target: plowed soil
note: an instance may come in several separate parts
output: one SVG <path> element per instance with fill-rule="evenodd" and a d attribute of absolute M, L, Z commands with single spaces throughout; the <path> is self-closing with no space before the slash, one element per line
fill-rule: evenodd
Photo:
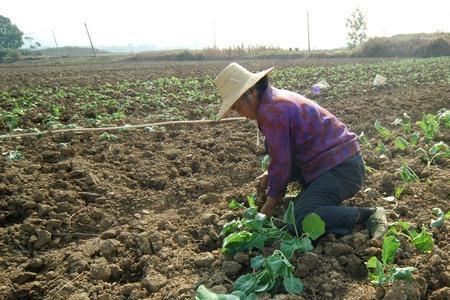
<path fill-rule="evenodd" d="M 197 285 L 204 284 L 217 292 L 231 292 L 234 279 L 250 270 L 249 260 L 255 253 L 239 253 L 234 258 L 220 255 L 221 240 L 218 235 L 223 224 L 238 216 L 239 212 L 232 211 L 227 207 L 231 198 L 241 199 L 254 192 L 253 182 L 260 172 L 260 162 L 264 147 L 258 142 L 256 125 L 249 121 L 237 121 L 232 123 L 201 125 L 174 125 L 152 132 L 130 130 L 114 132 L 118 137 L 116 142 L 100 141 L 98 132 L 70 133 L 0 140 L 2 151 L 19 149 L 25 157 L 19 161 L 0 160 L 0 299 L 193 299 Z M 421 253 L 404 243 L 396 261 L 403 266 L 417 267 L 414 283 L 399 283 L 381 288 L 374 287 L 367 279 L 367 271 L 364 263 L 370 256 L 381 254 L 381 243 L 369 239 L 366 228 L 355 228 L 354 233 L 344 237 L 327 235 L 320 239 L 314 251 L 299 255 L 294 262 L 295 272 L 306 284 L 302 296 L 276 295 L 276 299 L 450 299 L 450 226 L 448 220 L 442 228 L 432 230 L 436 243 L 432 253 Z M 399 153 L 391 153 L 381 160 L 369 149 L 364 149 L 363 155 L 368 165 L 377 171 L 368 175 L 363 190 L 345 203 L 360 206 L 383 206 L 389 209 L 389 221 L 406 220 L 417 226 L 428 225 L 433 217 L 431 208 L 438 207 L 448 211 L 450 195 L 450 170 L 448 160 L 429 167 L 411 154 L 406 156 L 421 180 L 411 184 L 396 204 L 382 200 L 383 196 L 392 195 L 393 189 L 400 181 L 395 172 L 399 165 Z M 436 113 L 442 107 L 450 108 L 450 88 L 447 84 L 372 91 L 363 96 L 329 99 L 320 103 L 345 122 L 356 133 L 363 131 L 370 137 L 375 137 L 373 124 L 376 118 L 388 124 L 405 112 L 417 121 L 424 112 Z M 116 77 L 98 75 L 108 71 L 108 66 L 95 67 L 81 78 L 85 67 L 40 67 L 37 73 L 25 68 L 14 69 L 13 77 L 1 84 L 4 89 L 23 82 L 26 86 L 85 84 L 131 78 L 155 77 L 175 72 L 184 76 L 214 74 L 227 63 L 214 63 L 206 69 L 193 69 L 191 64 L 157 65 L 156 72 L 116 64 L 110 67 L 110 74 L 121 74 Z M 260 69 L 274 62 L 253 62 L 253 69 Z M 441 140 L 450 143 L 449 131 L 442 133 Z M 262 295 L 261 299 L 271 299 L 271 295 Z M 57 74 L 64 74 L 62 81 Z M 269 247 L 262 252 L 270 252 Z"/>

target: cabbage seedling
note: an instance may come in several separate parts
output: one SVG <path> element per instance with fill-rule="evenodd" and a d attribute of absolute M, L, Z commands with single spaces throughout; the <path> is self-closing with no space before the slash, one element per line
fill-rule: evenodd
<path fill-rule="evenodd" d="M 410 141 L 410 144 L 413 146 L 417 145 L 419 141 L 420 137 L 420 133 L 416 131 L 413 133 L 412 133 Z"/>
<path fill-rule="evenodd" d="M 385 141 L 389 140 L 392 136 L 392 134 L 390 130 L 385 127 L 384 128 L 378 120 L 376 120 L 374 126 L 379 135 L 381 136 L 384 141 Z"/>
<path fill-rule="evenodd" d="M 404 150 L 408 148 L 410 146 L 409 142 L 405 140 L 405 139 L 401 137 L 397 137 L 394 142 L 396 148 L 400 150 Z"/>
<path fill-rule="evenodd" d="M 395 280 L 403 280 L 412 281 L 412 272 L 417 269 L 413 267 L 406 267 L 400 268 L 394 267 L 393 263 L 397 252 L 400 246 L 400 242 L 393 236 L 385 236 L 383 243 L 382 255 L 382 259 L 380 262 L 377 257 L 373 256 L 365 263 L 369 272 L 368 273 L 368 277 L 371 282 L 375 284 L 380 285 L 391 282 Z"/>
<path fill-rule="evenodd" d="M 415 152 L 420 153 L 422 159 L 426 161 L 428 168 L 432 163 L 436 163 L 436 161 L 440 158 L 450 158 L 450 149 L 448 145 L 443 142 L 440 142 L 435 144 L 427 151 L 422 148 L 417 149 Z"/>
<path fill-rule="evenodd" d="M 420 127 L 425 135 L 427 141 L 431 141 L 435 137 L 438 132 L 439 128 L 439 117 L 435 115 L 431 114 L 428 114 L 423 116 L 421 121 L 418 122 L 419 127 Z"/>
<path fill-rule="evenodd" d="M 431 233 L 427 231 L 426 226 L 422 226 L 420 233 L 415 230 L 410 229 L 411 225 L 407 222 L 403 221 L 399 221 L 394 223 L 390 226 L 386 236 L 398 236 L 398 235 L 406 237 L 411 243 L 415 248 L 422 252 L 430 253 L 431 252 L 435 242 Z"/>
<path fill-rule="evenodd" d="M 398 118 L 391 124 L 396 125 L 401 125 L 402 128 L 405 133 L 408 134 L 411 132 L 411 119 L 409 115 L 405 113 L 404 113 L 402 118 Z"/>
<path fill-rule="evenodd" d="M 108 132 L 105 132 L 99 136 L 99 140 L 102 141 L 117 141 L 118 139 L 118 137 L 116 135 L 107 133 Z"/>
<path fill-rule="evenodd" d="M 401 179 L 405 182 L 413 182 L 419 180 L 419 179 L 416 173 L 408 166 L 406 162 L 403 162 L 401 166 L 397 171 L 400 175 Z"/>
<path fill-rule="evenodd" d="M 13 161 L 21 160 L 23 159 L 23 155 L 20 151 L 16 150 L 12 150 L 7 153 L 7 155 L 6 160 Z"/>
<path fill-rule="evenodd" d="M 436 220 L 432 219 L 430 226 L 431 227 L 442 227 L 442 226 L 445 222 L 446 219 L 450 218 L 450 211 L 447 211 L 445 214 L 442 209 L 438 208 L 433 208 L 432 211 L 435 216 L 437 216 L 437 218 Z"/>

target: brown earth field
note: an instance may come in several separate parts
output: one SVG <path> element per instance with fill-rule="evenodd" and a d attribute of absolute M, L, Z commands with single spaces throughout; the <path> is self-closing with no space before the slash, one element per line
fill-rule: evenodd
<path fill-rule="evenodd" d="M 228 209 L 230 199 L 243 200 L 255 191 L 254 180 L 261 172 L 260 161 L 265 151 L 257 138 L 257 126 L 248 120 L 224 123 L 167 126 L 163 129 L 150 132 L 139 129 L 115 131 L 118 141 L 99 141 L 100 132 L 65 133 L 0 140 L 2 152 L 18 148 L 25 158 L 17 161 L 0 160 L 0 299 L 194 299 L 196 289 L 201 283 L 219 293 L 231 292 L 236 278 L 251 271 L 249 264 L 250 258 L 261 253 L 270 254 L 275 245 L 269 245 L 260 251 L 250 251 L 230 257 L 220 254 L 222 240 L 218 234 L 225 223 L 240 216 L 241 212 Z M 382 248 L 381 242 L 371 240 L 365 228 L 355 226 L 354 233 L 343 237 L 327 234 L 320 238 L 312 252 L 296 254 L 293 260 L 294 272 L 306 285 L 302 295 L 287 295 L 281 289 L 277 295 L 263 294 L 258 299 L 450 299 L 450 247 L 449 220 L 441 228 L 429 228 L 435 206 L 448 212 L 450 195 L 450 163 L 447 158 L 429 166 L 411 152 L 388 151 L 381 159 L 375 152 L 374 147 L 362 146 L 362 153 L 367 165 L 376 171 L 367 174 L 365 185 L 356 196 L 344 202 L 345 205 L 382 206 L 388 209 L 388 221 L 405 220 L 420 229 L 424 224 L 433 234 L 435 244 L 431 253 L 421 253 L 404 240 L 395 261 L 396 265 L 416 267 L 413 282 L 396 282 L 379 288 L 369 282 L 364 262 L 374 255 L 380 256 Z M 0 89 L 22 86 L 64 86 L 154 78 L 167 75 L 190 76 L 215 75 L 227 62 L 199 63 L 103 64 L 87 66 L 22 66 L 2 68 L 0 72 Z M 443 107 L 450 108 L 450 86 L 439 84 L 370 91 L 366 94 L 342 98 L 337 97 L 319 102 L 357 133 L 364 131 L 373 145 L 378 141 L 373 125 L 376 118 L 388 125 L 405 112 L 418 121 L 423 113 L 435 113 Z M 396 171 L 401 164 L 400 157 L 404 158 L 421 179 L 409 184 L 399 199 L 393 203 L 385 200 L 401 182 Z M 245 63 L 252 71 L 274 65 L 285 68 L 297 62 L 254 61 Z M 450 129 L 443 129 L 437 139 L 450 144 Z M 334 61 L 313 62 L 325 65 L 339 63 Z M 132 122 L 140 123 L 137 116 Z"/>

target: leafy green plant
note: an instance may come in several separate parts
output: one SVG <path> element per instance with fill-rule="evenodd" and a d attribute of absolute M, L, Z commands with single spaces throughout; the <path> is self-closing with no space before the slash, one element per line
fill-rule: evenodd
<path fill-rule="evenodd" d="M 144 129 L 144 131 L 148 132 L 152 132 L 161 131 L 165 132 L 166 130 L 164 126 L 146 126 Z"/>
<path fill-rule="evenodd" d="M 377 170 L 375 169 L 374 168 L 367 165 L 365 165 L 365 172 L 369 174 L 373 173 Z"/>
<path fill-rule="evenodd" d="M 119 112 L 115 112 L 111 114 L 110 119 L 114 121 L 122 120 L 126 117 L 124 112 L 122 111 L 117 111 Z"/>
<path fill-rule="evenodd" d="M 405 182 L 410 183 L 408 182 L 413 182 L 419 180 L 419 179 L 416 173 L 408 166 L 406 162 L 403 162 L 401 166 L 397 171 L 400 175 L 401 179 Z"/>
<path fill-rule="evenodd" d="M 241 204 L 234 199 L 233 198 L 229 204 L 229 208 L 234 210 L 238 209 L 245 208 L 245 206 Z"/>
<path fill-rule="evenodd" d="M 254 271 L 253 273 L 244 275 L 238 278 L 234 284 L 234 290 L 244 292 L 245 294 L 266 292 L 276 288 L 281 284 L 288 293 L 299 294 L 303 289 L 303 284 L 301 280 L 293 276 L 293 266 L 289 261 L 295 251 L 299 250 L 305 252 L 314 250 L 311 241 L 316 239 L 322 235 L 325 231 L 325 225 L 318 215 L 314 214 L 310 214 L 302 221 L 303 233 L 299 238 L 295 223 L 292 201 L 289 206 L 283 218 L 283 222 L 294 226 L 297 237 L 293 237 L 288 234 L 283 236 L 280 250 L 274 250 L 273 254 L 266 258 L 261 256 L 257 256 L 251 259 L 251 265 Z"/>
<path fill-rule="evenodd" d="M 251 294 L 243 298 L 240 297 L 241 293 L 237 292 L 233 292 L 232 294 L 218 294 L 211 291 L 207 289 L 204 285 L 200 285 L 197 289 L 195 300 L 256 300 L 256 294 Z"/>
<path fill-rule="evenodd" d="M 409 115 L 405 113 L 403 113 L 403 117 L 402 118 L 398 118 L 391 124 L 396 125 L 401 125 L 402 128 L 405 134 L 410 134 L 412 126 L 411 125 L 411 119 Z"/>
<path fill-rule="evenodd" d="M 380 262 L 376 256 L 372 256 L 366 263 L 368 270 L 368 277 L 371 282 L 378 285 L 382 285 L 396 280 L 403 280 L 412 281 L 412 272 L 417 269 L 413 267 L 406 267 L 398 268 L 393 265 L 397 251 L 400 246 L 400 242 L 393 236 L 385 236 L 383 240 L 382 258 Z"/>
<path fill-rule="evenodd" d="M 293 276 L 293 266 L 289 261 L 296 251 L 313 251 L 312 241 L 320 237 L 325 231 L 325 224 L 317 214 L 313 213 L 306 216 L 302 222 L 302 234 L 297 231 L 293 202 L 291 200 L 281 221 L 286 225 L 280 229 L 275 226 L 273 222 L 274 218 L 268 220 L 264 214 L 257 213 L 254 199 L 248 197 L 247 201 L 250 207 L 245 209 L 242 219 L 233 220 L 225 224 L 219 236 L 226 236 L 223 241 L 222 252 L 232 254 L 238 251 L 252 250 L 253 248 L 262 249 L 267 241 L 281 240 L 280 249 L 274 250 L 273 254 L 265 259 L 262 255 L 251 258 L 251 265 L 253 269 L 253 273 L 243 275 L 237 279 L 234 285 L 235 292 L 240 292 L 241 300 L 254 294 L 270 291 L 275 289 L 282 285 L 287 292 L 297 294 L 301 292 L 303 288 L 303 284 L 300 279 Z M 230 204 L 230 208 L 237 209 L 244 207 L 233 199 Z M 287 226 L 291 226 L 295 232 L 295 237 L 284 230 Z"/>
<path fill-rule="evenodd" d="M 0 113 L 0 121 L 1 121 L 7 124 L 10 130 L 16 129 L 19 126 L 21 117 L 25 114 L 25 110 L 21 107 L 16 104 L 16 105 L 11 111 L 1 112 Z"/>
<path fill-rule="evenodd" d="M 251 260 L 251 266 L 256 273 L 241 275 L 236 281 L 233 286 L 235 291 L 240 291 L 246 294 L 259 293 L 269 291 L 278 287 L 281 283 L 288 293 L 300 294 L 303 289 L 303 282 L 298 278 L 293 276 L 293 270 L 294 268 L 282 251 L 278 250 L 274 250 L 273 254 L 266 258 L 259 256 L 253 257 Z"/>
<path fill-rule="evenodd" d="M 442 227 L 445 222 L 445 220 L 450 218 L 450 211 L 447 211 L 445 214 L 444 211 L 442 209 L 438 208 L 434 208 L 433 207 L 432 212 L 437 218 L 436 220 L 434 219 L 431 220 L 430 228 L 431 227 Z"/>
<path fill-rule="evenodd" d="M 421 121 L 418 122 L 419 127 L 421 128 L 424 134 L 427 141 L 431 141 L 437 135 L 439 128 L 439 116 L 432 114 L 428 114 L 423 116 Z"/>
<path fill-rule="evenodd" d="M 404 139 L 405 138 L 400 137 L 396 137 L 395 141 L 394 139 L 394 144 L 396 148 L 402 151 L 406 149 L 411 146 L 410 145 L 409 142 Z"/>
<path fill-rule="evenodd" d="M 219 235 L 225 237 L 222 246 L 222 252 L 233 254 L 239 251 L 251 250 L 252 248 L 262 249 L 266 242 L 278 239 L 290 243 L 294 243 L 292 239 L 297 239 L 301 240 L 304 238 L 315 240 L 324 232 L 325 225 L 318 215 L 312 214 L 305 217 L 302 223 L 304 233 L 300 236 L 298 234 L 293 213 L 293 204 L 291 200 L 283 219 L 284 224 L 292 226 L 296 233 L 296 238 L 294 238 L 287 232 L 283 230 L 288 226 L 279 229 L 273 222 L 273 217 L 268 221 L 265 215 L 257 212 L 254 201 L 249 201 L 250 207 L 245 209 L 242 219 L 236 219 L 229 222 L 224 225 L 222 230 Z M 234 201 L 229 204 L 234 210 L 243 206 Z M 295 248 L 300 244 L 296 244 L 291 247 Z M 301 243 L 308 243 L 304 239 Z"/>
<path fill-rule="evenodd" d="M 7 153 L 6 160 L 13 161 L 21 160 L 23 159 L 23 155 L 20 151 L 16 150 L 12 150 Z"/>
<path fill-rule="evenodd" d="M 43 122 L 45 128 L 59 128 L 64 126 L 59 122 L 59 117 L 55 116 L 51 114 L 49 114 L 44 118 L 42 122 Z"/>
<path fill-rule="evenodd" d="M 422 148 L 418 148 L 415 152 L 420 154 L 421 155 L 421 159 L 427 162 L 427 166 L 429 167 L 432 163 L 436 163 L 436 161 L 440 158 L 450 158 L 450 149 L 448 145 L 443 142 L 439 142 L 430 147 L 431 148 L 427 151 Z"/>
<path fill-rule="evenodd" d="M 378 120 L 376 120 L 374 126 L 379 135 L 381 136 L 384 141 L 385 141 L 389 140 L 392 136 L 392 134 L 390 130 L 385 127 L 384 128 Z"/>
<path fill-rule="evenodd" d="M 416 131 L 414 132 L 413 132 L 411 136 L 410 141 L 411 146 L 416 146 L 418 144 L 420 137 L 420 133 Z"/>
<path fill-rule="evenodd" d="M 369 139 L 367 137 L 364 132 L 363 130 L 360 135 L 358 137 L 359 141 L 365 146 L 369 147 L 370 145 Z"/>
<path fill-rule="evenodd" d="M 387 149 L 384 143 L 380 142 L 379 142 L 375 149 L 375 152 L 379 155 L 383 155 L 386 151 Z"/>
<path fill-rule="evenodd" d="M 118 139 L 118 137 L 116 135 L 108 133 L 109 132 L 105 132 L 103 133 L 99 136 L 99 140 L 102 141 L 117 141 Z"/>
<path fill-rule="evenodd" d="M 390 225 L 388 232 L 387 231 L 386 236 L 403 236 L 407 238 L 415 248 L 422 252 L 426 252 L 427 253 L 431 252 L 435 242 L 431 233 L 427 231 L 426 227 L 422 226 L 420 233 L 415 230 L 411 229 L 411 225 L 407 222 L 403 221 L 398 221 Z"/>
<path fill-rule="evenodd" d="M 394 195 L 396 199 L 400 199 L 401 196 L 406 186 L 404 185 L 400 185 L 402 186 L 396 186 L 394 190 Z"/>

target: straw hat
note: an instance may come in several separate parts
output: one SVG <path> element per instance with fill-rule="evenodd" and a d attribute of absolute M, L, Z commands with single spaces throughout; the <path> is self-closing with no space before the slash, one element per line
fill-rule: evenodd
<path fill-rule="evenodd" d="M 231 63 L 217 75 L 214 81 L 218 89 L 222 99 L 222 103 L 218 115 L 218 120 L 222 119 L 226 115 L 228 114 L 232 106 L 239 98 L 262 78 L 273 70 L 273 67 L 257 73 L 250 72 L 240 65 L 235 62 Z"/>

